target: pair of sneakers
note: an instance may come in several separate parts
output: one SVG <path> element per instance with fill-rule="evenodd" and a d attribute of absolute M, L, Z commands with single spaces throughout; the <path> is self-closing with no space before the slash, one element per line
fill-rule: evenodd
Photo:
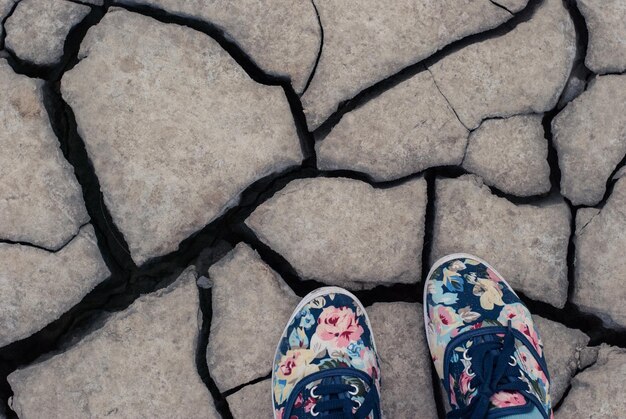
<path fill-rule="evenodd" d="M 540 338 L 528 310 L 505 280 L 487 263 L 472 255 L 454 253 L 437 261 L 428 275 L 424 290 L 424 320 L 429 348 L 435 368 L 446 392 L 451 410 L 447 418 L 511 418 L 544 419 L 552 416 L 549 392 L 549 378 Z M 312 292 L 299 303 L 289 321 L 277 346 L 272 372 L 272 396 L 275 419 L 330 419 L 360 418 L 377 419 L 382 417 L 380 405 L 381 371 L 372 329 L 365 309 L 354 295 L 339 287 L 325 287 Z"/>

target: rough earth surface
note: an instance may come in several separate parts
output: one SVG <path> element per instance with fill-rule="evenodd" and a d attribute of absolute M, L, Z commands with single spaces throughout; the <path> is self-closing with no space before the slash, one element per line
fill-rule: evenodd
<path fill-rule="evenodd" d="M 597 357 L 597 347 L 588 347 L 589 337 L 579 330 L 567 328 L 559 323 L 535 315 L 534 320 L 541 335 L 551 377 L 551 384 L 550 391 L 553 403 L 557 404 L 562 398 L 570 384 L 571 378 L 580 370 L 595 362 Z"/>
<path fill-rule="evenodd" d="M 271 1 L 245 0 L 190 1 L 186 0 L 121 0 L 120 3 L 130 6 L 141 6 L 146 5 L 164 10 L 173 14 L 200 20 L 214 26 L 234 42 L 263 70 L 270 74 L 289 78 L 296 92 L 302 93 L 314 68 L 320 48 L 322 35 L 315 8 L 311 1 L 272 0 Z"/>
<path fill-rule="evenodd" d="M 0 99 L 0 142 L 2 151 L 0 160 L 0 239 L 29 244 L 56 251 L 70 240 L 89 219 L 82 197 L 82 192 L 71 166 L 63 156 L 43 103 L 43 81 L 15 74 L 5 60 L 0 59 L 0 85 L 3 93 Z"/>
<path fill-rule="evenodd" d="M 403 417 L 410 411 L 416 417 L 437 417 L 436 408 L 433 396 L 430 355 L 423 330 L 423 309 L 421 304 L 396 302 L 394 303 L 376 303 L 367 309 L 381 361 L 381 373 L 384 371 L 381 407 L 385 415 L 390 418 Z"/>
<path fill-rule="evenodd" d="M 615 323 L 622 327 L 626 327 L 626 309 L 622 303 L 626 295 L 621 284 L 624 278 L 620 274 L 622 270 L 626 269 L 626 260 L 623 253 L 626 248 L 626 178 L 621 178 L 617 182 L 609 199 L 601 210 L 590 208 L 579 209 L 576 218 L 576 234 L 575 238 L 576 250 L 575 272 L 576 276 L 573 297 L 573 302 L 585 309 L 596 314 L 611 323 Z"/>
<path fill-rule="evenodd" d="M 4 22 L 12 10 L 15 5 L 17 1 L 18 0 L 0 0 L 0 21 Z M 4 25 L 0 25 L 0 38 L 1 38 L 5 35 L 4 29 Z"/>
<path fill-rule="evenodd" d="M 207 360 L 211 374 L 221 392 L 270 374 L 276 345 L 286 323 L 299 300 L 279 275 L 264 263 L 255 251 L 246 245 L 240 243 L 234 250 L 209 269 L 209 278 L 211 282 L 213 318 L 207 352 Z M 237 296 L 237 303 L 233 304 L 233 296 Z"/>
<path fill-rule="evenodd" d="M 513 15 L 488 0 L 446 0 L 434 2 L 429 0 L 384 2 L 373 0 L 361 0 L 358 4 L 328 0 L 315 0 L 324 33 L 324 42 L 319 62 L 310 85 L 302 97 L 302 101 L 309 128 L 313 131 L 332 114 L 340 103 L 353 97 L 362 90 L 412 64 L 420 61 L 450 43 L 474 33 L 490 29 L 510 19 Z"/>
<path fill-rule="evenodd" d="M 0 243 L 0 325 L 0 347 L 10 343 L 27 337 L 59 317 L 82 299 L 86 294 L 107 277 L 110 273 L 101 256 L 92 225 L 85 225 L 71 241 L 58 251 L 52 252 L 27 245 Z"/>
<path fill-rule="evenodd" d="M 585 62 L 588 68 L 597 73 L 622 72 L 626 70 L 626 4 L 621 0 L 576 0 L 584 19 L 589 33 L 589 37 Z"/>
<path fill-rule="evenodd" d="M 195 364 L 195 346 L 200 326 L 198 300 L 194 268 L 190 267 L 170 287 L 139 298 L 127 309 L 111 316 L 101 328 L 93 331 L 69 350 L 11 374 L 9 381 L 15 393 L 11 405 L 20 417 L 40 417 L 42 406 L 46 406 L 46 418 L 115 417 L 143 417 L 166 418 L 177 417 L 200 418 L 219 418 L 208 390 L 198 375 Z"/>
<path fill-rule="evenodd" d="M 607 180 L 626 154 L 626 75 L 609 75 L 598 77 L 592 81 L 588 90 L 567 105 L 552 122 L 552 129 L 554 133 L 554 141 L 559 157 L 559 166 L 562 172 L 561 185 L 562 194 L 575 205 L 595 205 L 602 199 L 605 193 Z"/>
<path fill-rule="evenodd" d="M 626 353 L 624 349 L 604 345 L 600 348 L 597 363 L 575 377 L 572 382 L 572 388 L 556 416 L 562 419 L 578 417 L 601 418 L 615 417 L 616 412 L 623 412 L 626 408 L 626 400 L 619 395 L 625 383 L 626 371 Z"/>
<path fill-rule="evenodd" d="M 466 175 L 456 179 L 437 179 L 436 194 L 437 206 L 435 214 L 431 262 L 450 253 L 466 252 L 487 260 L 515 288 L 531 298 L 549 303 L 557 307 L 563 307 L 566 301 L 568 284 L 566 258 L 570 232 L 570 210 L 562 198 L 544 202 L 540 205 L 517 205 L 504 198 L 496 197 L 477 176 Z"/>
<path fill-rule="evenodd" d="M 421 251 L 423 242 L 426 199 L 426 182 L 421 178 L 414 179 L 396 187 L 377 189 L 367 183 L 345 178 L 317 178 L 295 180 L 255 210 L 246 222 L 263 242 L 283 256 L 303 278 L 320 280 L 326 283 L 363 288 L 386 283 L 415 283 L 421 275 Z"/>
<path fill-rule="evenodd" d="M 300 297 L 322 285 L 344 286 L 359 296 L 371 317 L 382 366 L 382 405 L 387 418 L 442 417 L 447 406 L 434 381 L 422 324 L 421 291 L 430 263 L 450 252 L 469 252 L 483 258 L 504 276 L 532 310 L 544 340 L 556 418 L 614 417 L 626 408 L 622 394 L 626 345 L 625 275 L 626 269 L 626 6 L 622 0 L 401 0 L 391 2 L 315 0 L 116 0 L 0 0 L 0 361 L 0 419 L 111 417 L 271 418 L 269 379 L 276 342 Z"/>
<path fill-rule="evenodd" d="M 385 92 L 362 107 L 346 114 L 323 141 L 317 143 L 318 166 L 322 169 L 329 170 L 347 169 L 366 173 L 378 181 L 392 180 L 436 166 L 457 165 L 462 161 L 467 142 L 468 131 L 460 122 L 436 86 L 429 71 L 423 71 L 410 79 Z"/>
<path fill-rule="evenodd" d="M 504 117 L 522 113 L 545 112 L 554 107 L 568 79 L 575 55 L 576 44 L 574 26 L 562 0 L 545 0 L 539 4 L 530 20 L 522 22 L 506 34 L 473 44 L 452 53 L 430 67 L 437 84 L 465 126 L 471 129 L 478 127 L 483 119 L 497 116 Z"/>
<path fill-rule="evenodd" d="M 502 119 L 493 119 L 484 121 L 479 128 L 471 133 L 462 166 L 467 170 L 482 177 L 486 184 L 495 187 L 504 192 L 519 196 L 527 196 L 543 194 L 550 190 L 550 167 L 547 161 L 548 151 L 548 143 L 544 135 L 541 115 L 523 115 Z"/>
<path fill-rule="evenodd" d="M 70 30 L 82 20 L 91 11 L 91 7 L 66 1 L 34 0 L 21 0 L 14 12 L 5 24 L 7 34 L 5 42 L 7 48 L 22 60 L 38 65 L 52 65 L 57 63 L 63 55 L 65 40 Z"/>
<path fill-rule="evenodd" d="M 63 98 L 75 109 L 78 128 L 100 181 L 106 204 L 129 245 L 134 261 L 138 264 L 177 249 L 179 243 L 236 204 L 240 193 L 253 182 L 276 171 L 298 164 L 301 160 L 300 144 L 286 98 L 281 88 L 261 85 L 253 81 L 219 45 L 206 35 L 174 24 L 163 24 L 153 19 L 118 9 L 109 12 L 97 26 L 91 28 L 81 46 L 80 63 L 64 76 L 62 82 Z"/>
<path fill-rule="evenodd" d="M 242 419 L 255 417 L 272 418 L 274 414 L 272 410 L 271 399 L 268 400 L 268 394 L 272 394 L 271 381 L 272 380 L 268 379 L 257 383 L 246 386 L 226 398 L 230 409 L 235 419 Z"/>

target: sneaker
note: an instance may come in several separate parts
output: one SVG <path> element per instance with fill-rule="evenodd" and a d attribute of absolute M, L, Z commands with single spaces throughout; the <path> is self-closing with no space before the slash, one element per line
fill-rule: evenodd
<path fill-rule="evenodd" d="M 453 254 L 440 259 L 432 267 L 425 284 L 424 299 L 424 316 L 429 347 L 436 371 L 448 395 L 448 400 L 452 409 L 447 418 L 479 418 L 522 417 L 526 419 L 539 419 L 551 417 L 552 413 L 549 391 L 549 376 L 543 352 L 543 345 L 529 311 L 503 277 L 484 261 L 474 256 L 466 254 Z"/>
<path fill-rule="evenodd" d="M 277 346 L 272 371 L 272 394 L 274 419 L 293 419 L 320 418 L 326 419 L 361 418 L 377 419 L 381 417 L 379 404 L 380 384 L 379 361 L 369 320 L 364 308 L 355 296 L 343 289 L 336 287 L 324 287 L 309 293 L 298 305 L 290 318 Z"/>

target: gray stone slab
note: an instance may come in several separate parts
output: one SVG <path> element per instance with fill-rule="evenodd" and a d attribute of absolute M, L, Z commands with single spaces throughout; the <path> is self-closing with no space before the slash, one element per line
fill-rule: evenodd
<path fill-rule="evenodd" d="M 560 198 L 548 199 L 539 205 L 516 205 L 506 199 L 495 196 L 480 179 L 472 175 L 467 175 L 454 179 L 438 179 L 436 183 L 436 200 L 431 263 L 448 254 L 462 252 L 473 254 L 486 260 L 515 288 L 531 298 L 548 303 L 560 308 L 565 305 L 568 287 L 567 272 L 567 248 L 569 243 L 571 214 L 568 205 Z"/>
<path fill-rule="evenodd" d="M 13 7 L 17 1 L 18 0 L 0 0 L 0 21 L 4 21 L 13 8 Z M 4 26 L 0 24 L 0 37 L 4 36 Z"/>
<path fill-rule="evenodd" d="M 547 111 L 554 107 L 569 77 L 576 52 L 576 44 L 574 26 L 562 0 L 546 0 L 538 6 L 530 20 L 520 23 L 512 30 L 506 34 L 467 46 L 447 56 L 430 67 L 437 84 L 464 124 L 469 128 L 477 128 L 483 119 L 496 116 L 510 116 L 523 113 L 538 113 Z"/>
<path fill-rule="evenodd" d="M 195 283 L 195 269 L 191 266 L 169 287 L 141 297 L 127 309 L 110 316 L 102 327 L 92 332 L 69 350 L 12 373 L 8 379 L 14 394 L 11 405 L 20 418 L 78 419 L 87 417 L 204 418 L 216 419 L 220 417 L 214 408 L 210 393 L 198 374 L 195 357 L 196 347 L 200 325 L 198 292 Z"/>
<path fill-rule="evenodd" d="M 601 210 L 584 208 L 578 210 L 576 220 L 576 229 L 575 246 L 576 250 L 575 269 L 576 276 L 572 301 L 583 309 L 599 316 L 610 325 L 617 325 L 626 328 L 626 308 L 623 303 L 626 299 L 626 291 L 622 285 L 626 278 L 626 260 L 624 256 L 626 247 L 626 214 L 624 210 L 626 206 L 626 178 L 621 178 L 615 185 L 612 193 L 607 202 Z"/>
<path fill-rule="evenodd" d="M 595 361 L 597 357 L 597 348 L 587 347 L 590 337 L 578 330 L 568 328 L 559 323 L 534 315 L 533 320 L 539 331 L 544 347 L 544 351 L 550 377 L 550 392 L 553 405 L 557 404 L 565 393 L 573 376 L 579 371 Z"/>
<path fill-rule="evenodd" d="M 437 413 L 432 385 L 431 364 L 429 351 L 424 332 L 424 324 L 421 304 L 396 302 L 392 303 L 377 303 L 367 308 L 367 312 L 370 319 L 381 364 L 381 408 L 386 418 L 426 418 L 437 417 Z"/>
<path fill-rule="evenodd" d="M 626 383 L 626 350 L 602 344 L 600 348 L 597 363 L 576 376 L 572 381 L 572 388 L 561 407 L 557 412 L 555 416 L 560 419 L 579 418 L 611 418 L 620 417 L 622 412 L 626 411 L 626 399 L 620 395 Z"/>
<path fill-rule="evenodd" d="M 128 5 L 147 5 L 161 9 L 176 15 L 198 19 L 214 25 L 233 41 L 264 71 L 271 74 L 290 78 L 295 91 L 299 94 L 303 91 L 316 62 L 321 42 L 321 31 L 314 6 L 310 0 L 299 1 L 287 0 L 222 0 L 200 1 L 178 0 L 121 0 L 120 3 Z"/>
<path fill-rule="evenodd" d="M 260 240 L 284 257 L 294 268 L 302 279 L 315 279 L 326 283 L 355 288 L 369 288 L 382 284 L 417 282 L 421 276 L 421 256 L 424 232 L 424 222 L 426 202 L 426 183 L 423 178 L 417 178 L 391 188 L 375 188 L 364 182 L 345 178 L 314 178 L 294 180 L 256 209 L 246 221 Z"/>
<path fill-rule="evenodd" d="M 239 194 L 253 182 L 272 173 L 300 163 L 302 156 L 299 140 L 288 102 L 281 87 L 261 85 L 253 81 L 215 41 L 199 32 L 173 24 L 164 24 L 150 18 L 118 9 L 111 9 L 99 24 L 91 28 L 81 46 L 80 63 L 62 77 L 62 95 L 74 110 L 79 131 L 98 176 L 106 205 L 128 244 L 134 261 L 138 264 L 176 250 L 180 242 L 202 228 L 238 202 Z"/>
<path fill-rule="evenodd" d="M 559 165 L 562 173 L 561 184 L 562 194 L 571 200 L 574 205 L 596 205 L 605 194 L 607 180 L 626 153 L 626 75 L 608 75 L 595 78 L 591 83 L 589 88 L 561 111 L 552 122 L 552 130 L 554 134 L 554 142 L 559 158 Z"/>
<path fill-rule="evenodd" d="M 299 299 L 284 282 L 281 277 L 264 263 L 255 251 L 244 244 L 238 244 L 236 248 L 209 269 L 209 275 L 212 292 L 212 317 L 209 342 L 207 349 L 207 360 L 210 373 L 220 391 L 223 392 L 271 373 L 275 349 L 282 332 Z M 271 409 L 271 393 L 267 393 L 267 404 Z"/>
<path fill-rule="evenodd" d="M 271 394 L 272 396 L 271 380 L 269 379 L 257 383 L 246 386 L 226 398 L 231 412 L 234 419 L 268 418 L 274 418 L 274 413 L 272 407 Z"/>
<path fill-rule="evenodd" d="M 344 115 L 341 120 L 324 139 L 316 145 L 319 168 L 328 170 L 347 169 L 366 173 L 378 181 L 391 180 L 419 172 L 429 167 L 460 164 L 466 147 L 468 131 L 460 122 L 435 85 L 431 74 L 427 71 L 423 71 L 366 103 L 361 107 Z"/>
<path fill-rule="evenodd" d="M 7 34 L 5 41 L 6 48 L 12 51 L 22 60 L 39 65 L 53 65 L 58 63 L 63 55 L 65 41 L 70 30 L 84 19 L 87 14 L 91 11 L 91 7 L 67 1 L 35 0 L 21 0 L 14 12 L 5 23 Z"/>
<path fill-rule="evenodd" d="M 551 187 L 550 178 L 550 168 L 547 161 L 548 151 L 548 143 L 544 135 L 542 124 L 542 115 L 521 115 L 508 118 L 487 120 L 482 123 L 479 128 L 471 133 L 462 166 L 467 170 L 482 177 L 485 183 L 507 193 L 519 196 L 527 196 L 543 194 L 549 191 Z"/>
<path fill-rule="evenodd" d="M 5 60 L 0 59 L 0 136 L 0 180 L 0 239 L 31 244 L 53 250 L 59 249 L 78 233 L 80 226 L 88 222 L 89 218 L 83 202 L 81 187 L 76 180 L 72 166 L 64 159 L 43 103 L 42 81 L 15 74 Z"/>
<path fill-rule="evenodd" d="M 81 300 L 84 296 L 109 275 L 109 271 L 104 263 L 97 245 L 93 227 L 88 225 L 81 228 L 78 234 L 66 246 L 54 253 L 34 247 L 16 244 L 0 243 L 0 325 L 0 347 L 29 336 L 58 318 Z"/>
<path fill-rule="evenodd" d="M 578 7 L 585 20 L 589 36 L 585 61 L 586 66 L 596 73 L 621 72 L 626 71 L 626 3 L 622 0 L 577 0 Z"/>
<path fill-rule="evenodd" d="M 302 97 L 303 106 L 310 130 L 315 129 L 335 111 L 339 103 L 352 98 L 361 91 L 375 83 L 429 56 L 446 45 L 469 35 L 496 27 L 512 17 L 510 13 L 488 0 L 407 0 L 388 2 L 372 0 L 362 0 L 357 3 L 331 0 L 315 0 L 324 32 L 324 42 L 320 60 L 311 83 Z"/>

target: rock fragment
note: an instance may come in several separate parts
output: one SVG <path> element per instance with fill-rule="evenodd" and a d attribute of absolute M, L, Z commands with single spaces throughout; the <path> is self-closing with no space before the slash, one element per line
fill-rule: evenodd
<path fill-rule="evenodd" d="M 282 87 L 261 85 L 253 81 L 229 55 L 211 38 L 191 29 L 172 24 L 164 24 L 150 18 L 118 9 L 111 9 L 99 24 L 91 28 L 81 46 L 80 62 L 62 78 L 62 95 L 74 110 L 79 131 L 100 182 L 106 205 L 128 244 L 134 261 L 138 264 L 175 250 L 180 242 L 206 225 L 237 203 L 239 194 L 254 181 L 299 163 L 303 158 L 292 115 Z"/>
<path fill-rule="evenodd" d="M 11 406 L 21 418 L 40 417 L 43 408 L 47 418 L 120 417 L 183 418 L 219 418 L 208 390 L 196 370 L 195 355 L 199 327 L 199 307 L 194 268 L 190 267 L 169 287 L 141 297 L 126 310 L 112 315 L 101 328 L 95 330 L 70 349 L 51 358 L 16 371 L 7 378 L 15 394 Z"/>
<path fill-rule="evenodd" d="M 394 418 L 406 417 L 409 411 L 411 417 L 437 417 L 435 402 L 432 387 L 431 362 L 428 347 L 423 330 L 423 324 L 422 304 L 395 302 L 393 303 L 377 303 L 367 308 L 381 362 L 381 374 L 383 382 L 381 398 L 382 410 L 387 417 Z"/>
<path fill-rule="evenodd" d="M 4 22 L 6 18 L 9 14 L 13 8 L 17 0 L 0 0 L 0 22 Z M 4 35 L 4 25 L 0 24 L 0 37 L 1 39 Z"/>
<path fill-rule="evenodd" d="M 309 1 L 273 0 L 269 1 L 249 0 L 223 0 L 201 1 L 177 0 L 121 0 L 120 3 L 132 6 L 147 5 L 161 9 L 173 14 L 201 20 L 215 26 L 238 45 L 261 69 L 270 74 L 289 77 L 296 93 L 302 92 L 315 65 L 321 42 L 321 31 L 313 3 Z"/>
<path fill-rule="evenodd" d="M 559 165 L 562 173 L 561 184 L 562 194 L 571 200 L 574 205 L 596 205 L 605 194 L 606 183 L 611 174 L 626 154 L 626 75 L 608 75 L 598 77 L 592 81 L 589 89 L 565 107 L 552 122 L 552 130 L 554 134 L 554 142 L 559 158 Z"/>
<path fill-rule="evenodd" d="M 519 196 L 527 196 L 543 194 L 550 190 L 550 168 L 547 161 L 548 149 L 548 143 L 544 136 L 541 115 L 523 115 L 502 119 L 485 120 L 479 128 L 470 134 L 468 146 L 462 166 L 467 170 L 482 177 L 487 185 L 493 186 L 507 193 Z"/>
<path fill-rule="evenodd" d="M 317 144 L 318 167 L 325 170 L 348 169 L 366 173 L 378 181 L 391 180 L 419 172 L 429 167 L 448 165 L 457 165 L 461 163 L 467 140 L 468 131 L 460 122 L 435 85 L 431 74 L 427 71 L 422 71 L 407 81 L 403 82 L 357 109 L 344 115 L 325 139 Z"/>
<path fill-rule="evenodd" d="M 7 49 L 13 51 L 17 57 L 27 62 L 42 66 L 48 66 L 56 64 L 60 61 L 63 55 L 65 41 L 70 30 L 83 20 L 92 9 L 87 6 L 67 1 L 33 0 L 22 0 L 5 24 L 7 34 L 5 42 Z"/>
<path fill-rule="evenodd" d="M 81 188 L 74 175 L 73 169 L 63 156 L 43 103 L 42 81 L 15 74 L 5 60 L 0 59 L 0 128 L 0 180 L 0 239 L 30 244 L 52 250 L 57 250 L 70 240 L 89 219 L 83 201 Z"/>
<path fill-rule="evenodd" d="M 626 298 L 626 291 L 622 285 L 626 278 L 626 260 L 623 253 L 626 248 L 626 214 L 623 210 L 626 206 L 626 178 L 621 178 L 617 182 L 609 199 L 601 210 L 584 208 L 578 210 L 576 218 L 576 228 L 575 247 L 576 251 L 575 268 L 576 276 L 572 301 L 584 310 L 597 315 L 610 325 L 617 325 L 621 327 L 626 327 L 626 309 L 623 303 Z"/>
<path fill-rule="evenodd" d="M 19 244 L 0 243 L 0 322 L 3 326 L 0 330 L 0 347 L 29 336 L 58 318 L 81 300 L 84 296 L 109 275 L 109 271 L 103 261 L 97 245 L 93 227 L 88 225 L 81 228 L 78 234 L 66 246 L 54 253 L 41 249 Z"/>
<path fill-rule="evenodd" d="M 502 274 L 512 287 L 523 292 L 528 297 L 551 304 L 557 307 L 563 307 L 566 301 L 568 285 L 566 259 L 570 233 L 570 210 L 562 199 L 549 199 L 539 205 L 516 205 L 504 198 L 496 197 L 476 176 L 466 175 L 455 179 L 438 179 L 436 185 L 436 199 L 431 262 L 450 253 L 466 252 L 483 258 Z"/>
<path fill-rule="evenodd" d="M 324 32 L 324 41 L 320 59 L 311 83 L 302 97 L 303 106 L 310 130 L 314 130 L 333 113 L 340 103 L 352 98 L 362 90 L 410 65 L 420 61 L 450 43 L 469 35 L 493 28 L 510 19 L 513 15 L 488 0 L 450 0 L 430 1 L 426 0 L 385 2 L 366 0 L 358 3 L 327 0 L 315 0 Z M 525 4 L 528 0 L 519 0 L 519 4 Z"/>
<path fill-rule="evenodd" d="M 588 30 L 589 36 L 585 65 L 595 73 L 622 72 L 626 70 L 626 4 L 621 0 L 577 0 L 578 8 L 583 16 Z"/>
<path fill-rule="evenodd" d="M 597 357 L 597 348 L 587 347 L 590 338 L 581 331 L 568 328 L 559 323 L 534 315 L 533 320 L 539 330 L 544 346 L 544 350 L 550 376 L 550 391 L 553 405 L 557 404 L 565 393 L 571 379 L 578 371 L 594 362 Z"/>
<path fill-rule="evenodd" d="M 344 178 L 319 178 L 294 180 L 256 209 L 245 222 L 256 233 L 259 239 L 285 258 L 303 279 L 315 279 L 326 283 L 357 288 L 370 288 L 378 284 L 407 283 L 417 282 L 421 276 L 421 254 L 423 241 L 426 200 L 426 183 L 423 178 L 413 179 L 395 187 L 380 189 L 360 181 Z"/>
<path fill-rule="evenodd" d="M 253 250 L 244 244 L 239 244 L 228 254 L 209 269 L 209 277 L 212 284 L 212 316 L 209 343 L 207 349 L 207 360 L 210 373 L 220 391 L 224 392 L 235 387 L 271 373 L 272 363 L 276 346 L 286 323 L 299 300 L 278 274 L 268 267 Z M 269 393 L 267 393 L 268 406 L 271 406 Z"/>
<path fill-rule="evenodd" d="M 564 419 L 581 417 L 590 418 L 607 418 L 616 417 L 626 410 L 626 399 L 618 396 L 626 385 L 626 350 L 606 345 L 601 345 L 597 361 L 594 365 L 577 375 L 572 381 L 572 388 L 555 417 Z"/>
<path fill-rule="evenodd" d="M 569 14 L 561 0 L 546 0 L 538 6 L 530 20 L 520 23 L 506 34 L 467 46 L 447 56 L 430 67 L 437 84 L 463 123 L 470 129 L 478 127 L 483 119 L 496 116 L 508 116 L 524 113 L 539 113 L 547 111 L 554 107 L 568 79 L 575 58 L 576 46 L 574 26 Z"/>
<path fill-rule="evenodd" d="M 272 418 L 274 414 L 271 402 L 266 402 L 272 393 L 271 380 L 268 379 L 263 381 L 253 384 L 244 387 L 233 394 L 227 397 L 229 407 L 234 419 L 265 418 Z"/>

